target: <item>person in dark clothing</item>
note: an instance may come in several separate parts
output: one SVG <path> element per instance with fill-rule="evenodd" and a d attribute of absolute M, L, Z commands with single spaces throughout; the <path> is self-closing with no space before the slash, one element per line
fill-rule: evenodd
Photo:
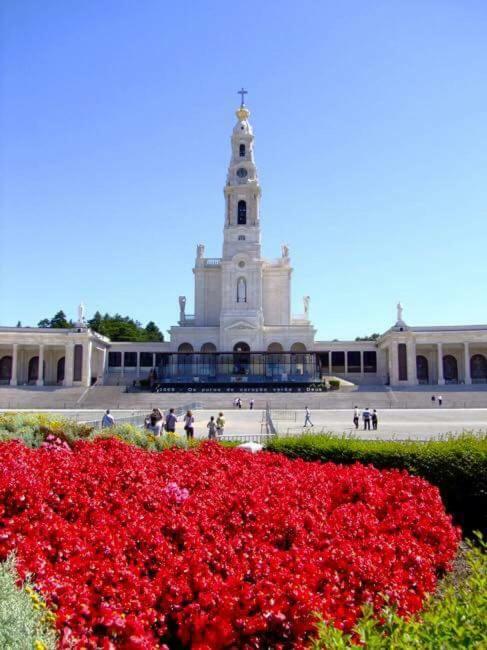
<path fill-rule="evenodd" d="M 175 433 L 177 418 L 174 413 L 174 408 L 171 408 L 166 418 L 165 426 L 166 432 L 171 433 Z"/>
<path fill-rule="evenodd" d="M 372 413 L 371 419 L 372 421 L 372 426 L 373 430 L 377 430 L 378 426 L 378 422 L 377 411 L 374 409 Z"/>
<path fill-rule="evenodd" d="M 364 430 L 370 430 L 370 426 L 371 416 L 370 410 L 367 408 L 362 412 L 362 417 L 364 425 Z"/>

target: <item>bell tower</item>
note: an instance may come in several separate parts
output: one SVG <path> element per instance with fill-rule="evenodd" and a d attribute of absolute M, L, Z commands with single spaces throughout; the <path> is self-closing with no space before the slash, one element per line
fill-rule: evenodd
<path fill-rule="evenodd" d="M 237 120 L 232 132 L 231 141 L 231 155 L 224 192 L 225 200 L 225 215 L 221 277 L 222 283 L 220 325 L 220 349 L 232 351 L 237 342 L 244 344 L 253 350 L 261 349 L 263 325 L 262 282 L 262 271 L 264 262 L 261 258 L 261 244 L 259 208 L 261 193 L 254 157 L 254 136 L 249 120 L 250 112 L 243 102 L 246 91 L 242 89 L 240 106 L 236 112 Z"/>
<path fill-rule="evenodd" d="M 237 121 L 234 127 L 231 138 L 231 156 L 224 193 L 225 199 L 225 216 L 223 254 L 223 260 L 230 260 L 239 252 L 244 253 L 254 259 L 259 259 L 261 254 L 260 237 L 260 221 L 259 208 L 261 191 L 254 159 L 254 138 L 252 128 L 248 120 L 250 112 L 244 103 L 244 95 L 248 92 L 242 89 L 240 93 L 242 98 L 240 108 L 236 111 Z"/>

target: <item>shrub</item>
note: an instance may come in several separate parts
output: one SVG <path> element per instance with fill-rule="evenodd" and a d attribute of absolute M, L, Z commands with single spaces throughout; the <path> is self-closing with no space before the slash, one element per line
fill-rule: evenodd
<path fill-rule="evenodd" d="M 351 467 L 294 461 L 273 453 L 253 454 L 208 442 L 189 452 L 173 449 L 155 455 L 113 439 L 77 442 L 72 450 L 44 448 L 32 450 L 17 442 L 0 444 L 0 516 L 4 525 L 0 539 L 0 559 L 16 548 L 20 575 L 31 572 L 49 604 L 55 603 L 62 647 L 137 648 L 277 648 L 292 650 L 302 649 L 316 631 L 315 611 L 329 616 L 347 632 L 354 626 L 365 602 L 380 611 L 387 596 L 402 615 L 418 611 L 452 561 L 460 538 L 441 502 L 438 490 L 421 479 L 396 470 L 382 471 L 357 464 Z"/>
<path fill-rule="evenodd" d="M 329 382 L 330 390 L 338 390 L 340 387 L 340 381 L 336 379 L 330 379 Z"/>
<path fill-rule="evenodd" d="M 5 650 L 53 650 L 56 646 L 56 639 L 52 625 L 54 616 L 46 610 L 44 602 L 27 582 L 18 588 L 19 577 L 16 572 L 12 555 L 5 562 L 0 564 L 0 649 Z"/>
<path fill-rule="evenodd" d="M 474 530 L 480 530 L 485 533 L 487 525 L 487 436 L 470 434 L 425 442 L 366 441 L 351 437 L 339 437 L 331 435 L 305 435 L 294 438 L 275 438 L 268 443 L 267 450 L 282 453 L 292 458 L 300 458 L 311 461 L 333 462 L 343 464 L 352 464 L 357 462 L 383 469 L 397 468 L 406 470 L 413 475 L 420 476 L 438 487 L 448 512 L 453 515 L 455 523 L 461 525 L 465 533 L 469 534 Z"/>
<path fill-rule="evenodd" d="M 456 581 L 454 576 L 450 575 L 445 578 L 438 593 L 428 598 L 423 611 L 407 620 L 398 616 L 394 608 L 390 607 L 383 609 L 380 616 L 375 615 L 369 605 L 364 607 L 362 616 L 355 627 L 352 634 L 341 632 L 330 623 L 320 622 L 318 640 L 312 645 L 312 649 L 340 650 L 363 647 L 378 650 L 455 650 L 462 648 L 482 649 L 486 647 L 487 631 L 486 604 L 487 584 L 487 559 L 485 543 L 480 539 L 479 547 L 469 543 L 469 549 L 466 554 L 467 574 L 462 580 Z"/>

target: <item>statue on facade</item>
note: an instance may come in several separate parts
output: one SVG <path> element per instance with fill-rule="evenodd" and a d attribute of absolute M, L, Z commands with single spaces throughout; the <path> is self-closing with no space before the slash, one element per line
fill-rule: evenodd
<path fill-rule="evenodd" d="M 83 327 L 86 325 L 85 308 L 84 304 L 81 302 L 78 307 L 78 323 L 77 323 L 79 327 Z"/>
<path fill-rule="evenodd" d="M 398 302 L 397 305 L 397 321 L 398 323 L 402 323 L 403 321 L 403 308 L 400 302 Z"/>
<path fill-rule="evenodd" d="M 286 244 L 282 244 L 281 246 L 282 258 L 286 258 L 285 259 L 289 258 L 289 248 Z"/>
<path fill-rule="evenodd" d="M 310 315 L 309 314 L 310 296 L 303 296 L 304 314 L 306 318 Z"/>
<path fill-rule="evenodd" d="M 198 259 L 202 259 L 204 255 L 205 249 L 205 248 L 204 244 L 198 244 L 197 247 L 197 257 Z"/>
<path fill-rule="evenodd" d="M 184 321 L 185 319 L 186 296 L 179 296 L 180 317 L 180 321 Z"/>

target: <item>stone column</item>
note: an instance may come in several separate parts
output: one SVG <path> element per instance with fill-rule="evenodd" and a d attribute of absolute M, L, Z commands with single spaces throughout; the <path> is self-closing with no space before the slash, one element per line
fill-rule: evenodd
<path fill-rule="evenodd" d="M 390 356 L 389 357 L 390 381 L 390 385 L 397 385 L 399 381 L 398 372 L 398 343 L 393 341 L 389 349 Z"/>
<path fill-rule="evenodd" d="M 91 384 L 91 365 L 92 343 L 90 339 L 83 347 L 83 365 L 82 380 L 82 384 L 89 387 Z"/>
<path fill-rule="evenodd" d="M 360 352 L 360 372 L 362 376 L 364 373 L 364 352 L 362 349 Z"/>
<path fill-rule="evenodd" d="M 10 386 L 17 386 L 18 381 L 17 377 L 18 355 L 18 344 L 14 342 L 12 353 L 12 368 L 10 382 Z"/>
<path fill-rule="evenodd" d="M 417 375 L 416 354 L 416 344 L 413 340 L 407 344 L 407 357 L 408 375 L 409 385 L 418 385 Z"/>
<path fill-rule="evenodd" d="M 469 343 L 465 341 L 464 346 L 464 378 L 465 384 L 471 384 L 472 382 L 471 376 L 470 361 L 470 354 Z"/>
<path fill-rule="evenodd" d="M 330 377 L 332 374 L 332 352 L 330 349 L 329 354 L 328 369 L 328 373 Z"/>
<path fill-rule="evenodd" d="M 438 377 L 438 385 L 444 385 L 445 383 L 443 371 L 443 352 L 442 343 L 438 343 L 437 346 L 437 355 Z"/>
<path fill-rule="evenodd" d="M 38 376 L 36 384 L 38 386 L 43 386 L 44 384 L 43 374 L 44 364 L 44 344 L 40 344 L 39 346 L 38 367 Z"/>
<path fill-rule="evenodd" d="M 63 384 L 66 387 L 73 387 L 74 365 L 74 343 L 71 342 L 65 345 L 65 368 Z"/>
<path fill-rule="evenodd" d="M 344 373 L 347 374 L 348 374 L 348 353 L 346 350 L 344 353 Z"/>
<path fill-rule="evenodd" d="M 107 348 L 103 348 L 102 354 L 102 358 L 101 379 L 101 383 L 104 384 L 104 380 L 107 373 L 107 361 L 108 359 Z"/>
<path fill-rule="evenodd" d="M 138 380 L 140 377 L 140 352 L 136 352 L 136 376 Z"/>

